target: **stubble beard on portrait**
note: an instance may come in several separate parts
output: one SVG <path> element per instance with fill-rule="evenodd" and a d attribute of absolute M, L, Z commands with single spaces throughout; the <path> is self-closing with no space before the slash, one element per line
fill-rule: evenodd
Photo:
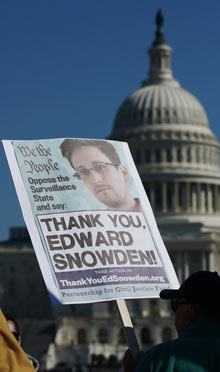
<path fill-rule="evenodd" d="M 132 197 L 130 193 L 126 193 L 123 195 L 124 196 L 115 194 L 115 193 L 114 189 L 109 186 L 105 185 L 104 187 L 103 185 L 103 191 L 101 191 L 102 189 L 101 187 L 96 189 L 98 192 L 94 194 L 97 199 L 101 202 L 106 205 L 108 210 L 122 210 L 120 211 L 127 210 L 132 210 L 135 205 L 135 201 L 133 197 Z"/>
<path fill-rule="evenodd" d="M 96 188 L 95 189 L 95 195 L 97 199 L 108 207 L 108 209 L 118 209 L 122 208 L 123 204 L 123 203 L 122 199 L 118 196 L 116 196 L 115 197 L 113 188 L 107 185 L 103 185 Z"/>

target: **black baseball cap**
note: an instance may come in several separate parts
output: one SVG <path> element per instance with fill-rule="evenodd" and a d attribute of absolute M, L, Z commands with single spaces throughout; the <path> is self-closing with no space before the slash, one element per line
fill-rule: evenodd
<path fill-rule="evenodd" d="M 183 297 L 193 304 L 198 305 L 207 305 L 216 304 L 220 305 L 220 277 L 217 272 L 204 271 L 200 271 L 192 274 L 183 282 L 179 289 L 165 289 L 160 292 L 160 297 L 167 300 L 176 299 Z"/>

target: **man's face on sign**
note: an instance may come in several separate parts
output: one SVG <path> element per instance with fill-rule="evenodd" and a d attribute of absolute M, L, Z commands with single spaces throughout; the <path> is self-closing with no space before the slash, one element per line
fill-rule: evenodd
<path fill-rule="evenodd" d="M 82 146 L 74 151 L 71 157 L 71 163 L 82 180 L 87 187 L 99 201 L 107 205 L 109 209 L 119 209 L 126 202 L 128 191 L 127 182 L 129 178 L 128 171 L 123 165 L 115 166 L 107 156 L 98 148 L 94 146 Z"/>

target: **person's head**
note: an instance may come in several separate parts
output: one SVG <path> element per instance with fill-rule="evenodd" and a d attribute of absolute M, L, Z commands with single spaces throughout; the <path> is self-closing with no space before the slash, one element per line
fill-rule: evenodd
<path fill-rule="evenodd" d="M 217 272 L 204 271 L 200 271 L 192 274 L 183 282 L 179 289 L 169 289 L 160 291 L 160 296 L 162 299 L 171 300 L 171 307 L 174 313 L 175 319 L 175 324 L 178 334 L 188 324 L 193 321 L 204 320 L 216 320 L 220 321 L 220 277 Z"/>
<path fill-rule="evenodd" d="M 66 139 L 62 143 L 60 147 L 62 155 L 67 158 L 70 164 L 75 171 L 75 176 L 82 180 L 87 187 L 97 199 L 108 206 L 108 209 L 123 209 L 123 206 L 127 201 L 130 196 L 130 194 L 127 183 L 129 178 L 128 170 L 122 165 L 119 157 L 114 147 L 110 142 L 102 140 Z"/>
<path fill-rule="evenodd" d="M 12 333 L 20 345 L 21 341 L 20 330 L 17 320 L 9 314 L 8 313 L 4 313 L 4 315 L 6 319 L 8 326 L 9 329 Z"/>

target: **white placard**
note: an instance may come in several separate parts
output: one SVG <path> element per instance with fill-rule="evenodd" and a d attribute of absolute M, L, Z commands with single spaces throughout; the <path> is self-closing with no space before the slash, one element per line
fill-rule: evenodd
<path fill-rule="evenodd" d="M 5 151 L 23 214 L 42 273 L 53 303 L 65 304 L 97 302 L 111 300 L 159 297 L 160 290 L 167 288 L 178 288 L 179 284 L 172 264 L 157 227 L 153 213 L 128 147 L 126 143 L 113 141 L 80 139 L 46 139 L 29 141 L 2 141 Z"/>

